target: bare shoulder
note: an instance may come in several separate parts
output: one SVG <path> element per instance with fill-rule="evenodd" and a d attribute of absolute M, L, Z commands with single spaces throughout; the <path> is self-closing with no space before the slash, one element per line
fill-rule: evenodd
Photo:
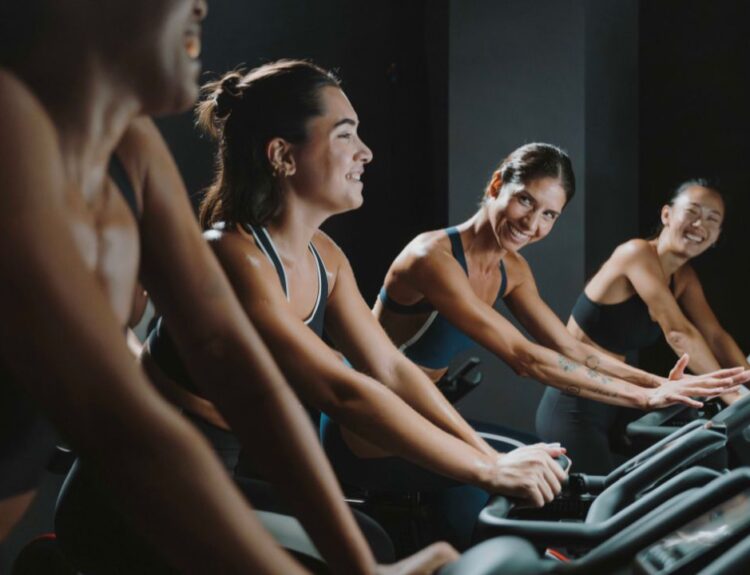
<path fill-rule="evenodd" d="M 432 230 L 418 235 L 410 241 L 396 258 L 391 269 L 394 274 L 406 274 L 412 271 L 424 270 L 438 266 L 445 260 L 446 256 L 451 257 L 451 248 L 450 241 L 444 230 Z"/>
<path fill-rule="evenodd" d="M 688 262 L 679 268 L 674 274 L 675 290 L 677 293 L 681 293 L 689 285 L 700 285 L 700 280 L 698 275 L 694 268 Z"/>
<path fill-rule="evenodd" d="M 48 201 L 54 196 L 54 190 L 63 191 L 64 173 L 57 130 L 45 108 L 39 100 L 23 82 L 9 71 L 0 69 L 0 169 L 0 182 L 3 191 L 1 200 L 14 202 L 14 208 L 20 208 L 19 200 L 28 206 L 31 199 L 43 194 Z"/>
<path fill-rule="evenodd" d="M 343 251 L 333 239 L 327 234 L 321 230 L 317 230 L 313 237 L 312 242 L 322 259 L 328 270 L 332 271 L 340 267 L 341 265 L 348 264 L 348 259 Z"/>
<path fill-rule="evenodd" d="M 32 91 L 18 78 L 10 72 L 0 68 L 0 126 L 3 136 L 0 140 L 0 145 L 5 153 L 1 154 L 5 163 L 23 162 L 27 158 L 19 157 L 19 152 L 12 153 L 13 149 L 17 149 L 21 146 L 21 153 L 26 150 L 22 147 L 33 145 L 39 147 L 38 154 L 46 153 L 59 156 L 59 151 L 57 131 L 47 111 Z M 28 158 L 40 164 L 41 159 Z"/>
<path fill-rule="evenodd" d="M 636 238 L 619 245 L 614 251 L 609 261 L 623 265 L 627 265 L 635 263 L 653 261 L 658 259 L 655 251 L 651 243 L 644 239 Z"/>
<path fill-rule="evenodd" d="M 526 259 L 519 252 L 509 252 L 503 257 L 503 263 L 507 271 L 507 274 L 513 277 L 520 276 L 525 276 L 532 275 L 532 270 Z"/>
<path fill-rule="evenodd" d="M 156 166 L 167 164 L 170 168 L 173 164 L 172 157 L 167 145 L 158 129 L 151 118 L 143 116 L 137 118 L 130 123 L 117 146 L 116 153 L 134 183 L 143 184 L 147 174 L 157 172 Z"/>

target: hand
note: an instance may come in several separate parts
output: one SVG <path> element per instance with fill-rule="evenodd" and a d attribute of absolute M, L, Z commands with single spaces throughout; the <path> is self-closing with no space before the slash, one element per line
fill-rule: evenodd
<path fill-rule="evenodd" d="M 730 380 L 731 384 L 736 385 L 740 385 L 750 381 L 750 371 L 740 366 L 732 368 L 726 368 L 700 375 L 685 375 L 684 372 L 689 362 L 689 354 L 685 353 L 678 360 L 670 372 L 668 378 L 661 381 L 674 381 L 678 380 L 698 382 L 720 380 Z"/>
<path fill-rule="evenodd" d="M 540 443 L 518 448 L 506 454 L 502 454 L 496 459 L 491 482 L 487 489 L 492 492 L 520 499 L 536 507 L 541 507 L 552 501 L 562 488 L 561 483 L 567 476 L 566 472 L 561 468 L 553 458 L 563 455 L 567 451 L 558 444 L 550 444 Z"/>
<path fill-rule="evenodd" d="M 670 372 L 669 379 L 665 380 L 658 388 L 647 390 L 647 409 L 660 409 L 676 403 L 681 403 L 694 408 L 700 408 L 703 404 L 692 397 L 703 397 L 708 398 L 726 394 L 736 392 L 739 386 L 750 379 L 750 371 L 739 368 L 722 369 L 705 375 L 684 375 L 684 371 L 689 361 L 688 355 L 684 354 L 678 361 Z"/>
<path fill-rule="evenodd" d="M 386 566 L 379 566 L 376 568 L 375 575 L 430 575 L 446 564 L 457 560 L 459 555 L 455 549 L 450 545 L 443 542 L 433 544 L 410 556 L 394 564 Z"/>

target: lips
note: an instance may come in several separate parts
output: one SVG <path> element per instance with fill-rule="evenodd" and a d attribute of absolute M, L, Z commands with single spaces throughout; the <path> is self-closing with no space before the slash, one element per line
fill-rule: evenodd
<path fill-rule="evenodd" d="M 364 172 L 352 172 L 345 175 L 346 179 L 352 181 L 361 182 L 361 177 L 363 173 Z"/>
<path fill-rule="evenodd" d="M 699 244 L 705 241 L 706 238 L 699 234 L 694 233 L 690 232 L 686 232 L 683 237 L 688 240 L 688 241 L 692 243 Z"/>
<path fill-rule="evenodd" d="M 508 233 L 513 241 L 517 243 L 525 243 L 529 240 L 530 236 L 517 228 L 511 223 L 507 223 L 506 226 Z"/>
<path fill-rule="evenodd" d="M 186 32 L 184 42 L 186 53 L 191 59 L 195 60 L 200 57 L 201 49 L 201 39 L 199 30 L 190 30 Z"/>

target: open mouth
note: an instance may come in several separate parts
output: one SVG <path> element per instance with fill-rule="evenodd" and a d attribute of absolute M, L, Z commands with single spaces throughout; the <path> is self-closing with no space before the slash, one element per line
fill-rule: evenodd
<path fill-rule="evenodd" d="M 684 233 L 684 238 L 690 242 L 696 244 L 700 244 L 704 242 L 706 238 L 698 234 L 696 234 L 689 232 Z"/>
<path fill-rule="evenodd" d="M 529 239 L 529 235 L 521 231 L 512 224 L 508 223 L 507 228 L 510 236 L 513 241 L 517 243 L 526 243 Z"/>
<path fill-rule="evenodd" d="M 199 58 L 201 51 L 201 43 L 200 32 L 193 30 L 186 32 L 185 37 L 184 43 L 186 52 L 189 57 L 194 60 Z"/>
<path fill-rule="evenodd" d="M 361 178 L 362 174 L 361 172 L 357 172 L 355 173 L 350 173 L 346 174 L 346 179 L 352 181 L 361 182 Z"/>

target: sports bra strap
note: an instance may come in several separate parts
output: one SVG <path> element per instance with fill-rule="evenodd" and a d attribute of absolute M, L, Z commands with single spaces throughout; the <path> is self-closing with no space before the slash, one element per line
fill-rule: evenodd
<path fill-rule="evenodd" d="M 135 192 L 130 179 L 121 161 L 117 155 L 113 153 L 110 157 L 108 168 L 108 175 L 113 180 L 136 220 L 140 220 L 140 214 Z"/>

